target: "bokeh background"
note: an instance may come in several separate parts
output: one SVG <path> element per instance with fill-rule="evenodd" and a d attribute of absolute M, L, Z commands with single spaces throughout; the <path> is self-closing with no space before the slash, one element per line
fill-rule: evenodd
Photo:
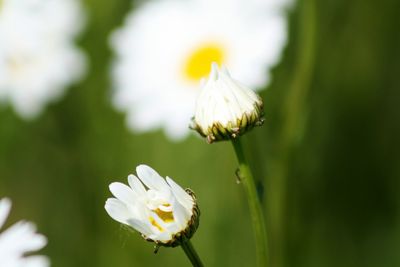
<path fill-rule="evenodd" d="M 399 196 L 400 160 L 400 61 L 399 0 L 373 0 L 299 0 L 289 15 L 290 26 L 289 41 L 281 61 L 273 70 L 273 81 L 262 93 L 265 102 L 266 124 L 244 137 L 248 153 L 262 192 L 269 231 L 272 266 L 309 266 L 389 267 L 400 266 L 400 200 Z M 78 42 L 90 59 L 90 71 L 86 78 L 68 91 L 63 99 L 49 106 L 39 118 L 28 122 L 20 119 L 7 105 L 0 108 L 0 196 L 9 196 L 14 202 L 8 225 L 22 218 L 34 221 L 41 232 L 48 237 L 49 243 L 42 253 L 49 256 L 55 267 L 88 266 L 104 267 L 143 266 L 190 266 L 181 249 L 162 249 L 154 256 L 152 244 L 142 241 L 140 236 L 118 225 L 104 211 L 104 202 L 109 195 L 108 184 L 113 181 L 124 181 L 139 163 L 145 163 L 155 168 L 162 175 L 172 176 L 178 183 L 195 191 L 202 211 L 200 228 L 192 240 L 206 266 L 255 266 L 254 245 L 246 201 L 241 187 L 235 180 L 236 159 L 228 142 L 210 145 L 193 135 L 182 142 L 171 142 L 160 132 L 134 135 L 125 127 L 124 116 L 111 108 L 109 70 L 112 56 L 108 43 L 109 33 L 122 23 L 124 16 L 131 8 L 131 1 L 105 1 L 85 0 L 84 4 L 89 14 L 89 24 Z"/>

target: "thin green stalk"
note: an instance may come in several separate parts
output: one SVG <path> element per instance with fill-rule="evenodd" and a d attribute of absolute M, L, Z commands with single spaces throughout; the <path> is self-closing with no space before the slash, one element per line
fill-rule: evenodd
<path fill-rule="evenodd" d="M 301 141 L 306 127 L 308 110 L 307 100 L 311 89 L 310 86 L 314 69 L 315 53 L 317 46 L 316 40 L 317 28 L 317 16 L 315 0 L 304 0 L 298 2 L 299 14 L 294 31 L 298 32 L 296 64 L 292 82 L 289 87 L 282 105 L 282 111 L 283 115 L 281 120 L 282 126 L 279 139 L 276 141 L 279 153 L 270 162 L 270 168 L 273 169 L 273 180 L 271 183 L 268 199 L 270 204 L 271 231 L 271 241 L 274 246 L 274 255 L 272 262 L 275 267 L 284 266 L 285 257 L 284 252 L 286 245 L 285 226 L 287 210 L 287 201 L 288 180 L 290 165 L 290 158 L 294 150 Z"/>
<path fill-rule="evenodd" d="M 233 140 L 232 142 L 239 164 L 240 177 L 241 182 L 244 186 L 247 197 L 252 223 L 256 244 L 256 248 L 257 260 L 258 266 L 263 267 L 268 266 L 268 260 L 267 235 L 260 199 L 258 195 L 254 179 L 252 173 L 246 160 L 240 138 Z"/>
<path fill-rule="evenodd" d="M 186 255 L 189 259 L 194 267 L 203 267 L 203 265 L 200 258 L 197 253 L 190 241 L 189 239 L 181 244 L 181 246 L 184 251 Z"/>

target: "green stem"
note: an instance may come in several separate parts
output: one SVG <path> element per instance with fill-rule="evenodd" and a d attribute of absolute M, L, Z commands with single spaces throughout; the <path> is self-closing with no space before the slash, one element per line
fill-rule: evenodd
<path fill-rule="evenodd" d="M 281 131 L 279 134 L 279 139 L 275 140 L 277 150 L 277 154 L 270 160 L 269 165 L 273 172 L 268 198 L 270 203 L 269 208 L 271 237 L 271 244 L 273 244 L 273 253 L 272 264 L 276 267 L 285 266 L 286 228 L 286 215 L 288 212 L 287 198 L 289 173 L 291 166 L 290 160 L 295 150 L 302 141 L 303 136 L 307 126 L 307 118 L 309 106 L 307 103 L 309 97 L 313 75 L 315 58 L 315 54 L 317 50 L 316 36 L 317 32 L 317 13 L 315 0 L 304 0 L 298 2 L 299 16 L 295 24 L 297 28 L 293 29 L 297 34 L 296 61 L 295 69 L 293 73 L 293 79 L 290 84 L 281 105 L 282 109 L 282 117 L 280 121 L 282 125 Z"/>
<path fill-rule="evenodd" d="M 252 173 L 246 160 L 240 138 L 233 140 L 232 142 L 239 164 L 240 177 L 241 181 L 244 186 L 247 197 L 254 233 L 256 244 L 257 262 L 259 267 L 264 267 L 268 266 L 267 234 L 261 205 Z"/>
<path fill-rule="evenodd" d="M 181 246 L 184 251 L 186 255 L 189 259 L 194 267 L 203 267 L 203 265 L 196 251 L 190 241 L 189 239 L 181 244 Z"/>

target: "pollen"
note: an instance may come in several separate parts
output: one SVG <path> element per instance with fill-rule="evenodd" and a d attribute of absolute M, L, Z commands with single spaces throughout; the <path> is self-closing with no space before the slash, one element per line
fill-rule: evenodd
<path fill-rule="evenodd" d="M 165 231 L 164 230 L 155 220 L 153 217 L 149 217 L 150 223 L 154 226 L 161 232 Z"/>
<path fill-rule="evenodd" d="M 184 66 L 184 73 L 186 78 L 191 81 L 198 82 L 202 78 L 206 76 L 210 73 L 211 67 L 211 63 L 215 62 L 220 65 L 224 63 L 225 59 L 225 53 L 224 48 L 220 44 L 214 43 L 208 43 L 200 46 L 193 50 L 189 55 Z"/>
<path fill-rule="evenodd" d="M 172 211 L 168 212 L 160 210 L 161 209 L 156 209 L 155 212 L 160 218 L 162 220 L 166 223 L 169 223 L 174 221 L 174 217 Z"/>

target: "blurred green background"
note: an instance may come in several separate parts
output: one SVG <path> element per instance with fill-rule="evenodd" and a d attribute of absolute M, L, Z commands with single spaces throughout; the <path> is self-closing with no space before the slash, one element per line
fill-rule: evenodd
<path fill-rule="evenodd" d="M 289 43 L 280 62 L 273 71 L 273 81 L 262 94 L 265 102 L 266 124 L 244 137 L 248 153 L 263 193 L 265 210 L 269 228 L 271 255 L 274 266 L 336 266 L 389 267 L 400 266 L 400 183 L 400 48 L 400 0 L 373 0 L 303 0 L 289 13 L 290 27 Z M 136 165 L 145 163 L 155 168 L 163 176 L 169 175 L 184 187 L 190 187 L 196 192 L 202 212 L 199 230 L 192 240 L 206 266 L 255 266 L 254 243 L 243 190 L 235 181 L 236 162 L 231 145 L 227 142 L 208 145 L 194 135 L 181 143 L 170 143 L 161 132 L 138 135 L 132 134 L 125 128 L 123 114 L 116 113 L 110 104 L 109 68 L 112 57 L 107 40 L 110 32 L 122 23 L 124 16 L 131 8 L 131 1 L 105 1 L 85 0 L 90 24 L 79 42 L 90 58 L 90 72 L 85 80 L 68 91 L 62 100 L 49 106 L 37 120 L 26 122 L 18 118 L 9 107 L 0 108 L 0 196 L 10 196 L 14 206 L 7 225 L 23 218 L 36 222 L 40 232 L 48 237 L 49 243 L 42 253 L 48 255 L 55 267 L 88 266 L 106 267 L 143 266 L 190 266 L 182 250 L 161 248 L 157 255 L 153 255 L 152 245 L 114 222 L 104 211 L 104 202 L 109 195 L 108 184 L 113 181 L 125 182 L 128 174 L 134 172 Z"/>

